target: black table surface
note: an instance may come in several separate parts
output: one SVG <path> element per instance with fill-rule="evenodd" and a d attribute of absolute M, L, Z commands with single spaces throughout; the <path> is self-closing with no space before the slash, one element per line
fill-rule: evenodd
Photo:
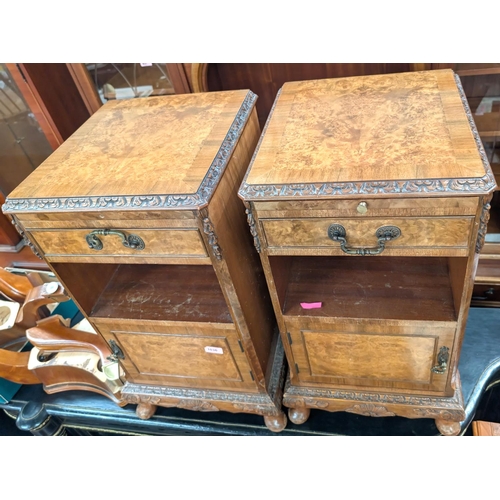
<path fill-rule="evenodd" d="M 329 412 L 311 409 L 311 415 L 307 422 L 301 425 L 295 425 L 289 422 L 285 430 L 277 434 L 270 432 L 264 424 L 261 416 L 246 414 L 235 414 L 224 412 L 196 412 L 173 408 L 159 408 L 150 420 L 140 420 L 135 414 L 135 404 L 120 408 L 103 396 L 84 391 L 70 391 L 49 395 L 44 392 L 41 385 L 23 386 L 10 402 L 0 405 L 10 416 L 17 419 L 17 424 L 27 430 L 29 426 L 26 419 L 41 412 L 62 423 L 67 434 L 114 435 L 266 435 L 279 436 L 302 435 L 347 435 L 380 436 L 414 435 L 419 436 L 440 435 L 432 419 L 408 419 L 401 417 L 374 418 L 343 412 Z M 462 435 L 466 432 L 474 416 L 477 407 L 486 388 L 500 376 L 500 309 L 490 308 L 471 308 L 466 330 L 459 367 L 466 410 L 466 419 L 461 423 Z"/>

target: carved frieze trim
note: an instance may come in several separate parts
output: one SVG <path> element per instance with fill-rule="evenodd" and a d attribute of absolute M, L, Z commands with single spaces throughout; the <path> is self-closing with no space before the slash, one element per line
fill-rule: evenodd
<path fill-rule="evenodd" d="M 226 411 L 255 413 L 265 415 L 278 415 L 280 411 L 273 402 L 270 397 L 264 394 L 244 394 L 192 389 L 180 389 L 176 388 L 133 384 L 127 383 L 122 392 L 123 401 L 133 404 L 149 404 L 167 407 L 176 407 L 196 411 Z"/>
<path fill-rule="evenodd" d="M 440 409 L 463 410 L 463 402 L 458 389 L 453 397 L 412 396 L 414 395 L 376 393 L 344 390 L 326 389 L 318 389 L 295 386 L 291 385 L 288 376 L 285 386 L 284 400 L 287 405 L 295 402 L 297 398 L 310 398 L 314 400 L 321 399 L 343 400 L 370 403 L 379 405 L 396 404 L 427 407 L 434 407 L 437 411 Z"/>
<path fill-rule="evenodd" d="M 367 182 L 334 183 L 275 185 L 249 185 L 245 182 L 239 192 L 240 196 L 246 200 L 261 200 L 277 198 L 290 199 L 298 197 L 323 197 L 328 198 L 339 196 L 390 194 L 443 193 L 447 194 L 454 193 L 460 194 L 469 193 L 486 193 L 492 190 L 496 184 L 493 176 L 487 174 L 481 178 L 442 179 L 436 180 L 375 181 Z"/>
<path fill-rule="evenodd" d="M 476 253 L 480 253 L 484 245 L 487 231 L 487 226 L 490 216 L 490 210 L 491 206 L 490 204 L 493 194 L 485 197 L 481 214 L 480 219 L 480 224 L 477 237 L 475 249 Z"/>
<path fill-rule="evenodd" d="M 212 194 L 228 163 L 241 135 L 256 101 L 257 97 L 253 92 L 249 91 L 245 98 L 218 151 L 196 193 L 186 194 L 145 196 L 141 195 L 119 196 L 58 197 L 54 198 L 24 198 L 8 199 L 2 207 L 3 213 L 22 212 L 51 211 L 71 211 L 118 210 L 181 208 L 193 208 L 205 206 L 211 198 Z"/>
<path fill-rule="evenodd" d="M 220 261 L 222 260 L 222 252 L 220 247 L 218 243 L 218 239 L 216 234 L 212 223 L 208 215 L 208 211 L 205 209 L 201 209 L 200 213 L 203 223 L 203 231 L 208 237 L 208 242 L 216 259 Z"/>
<path fill-rule="evenodd" d="M 430 408 L 412 408 L 413 418 L 433 418 L 448 421 L 457 422 L 462 422 L 465 418 L 465 411 L 457 409 L 442 410 Z"/>
<path fill-rule="evenodd" d="M 479 193 L 487 193 L 493 190 L 496 184 L 495 179 L 490 166 L 458 75 L 454 75 L 460 96 L 477 148 L 485 170 L 485 175 L 480 178 L 445 178 L 441 179 L 388 181 L 322 183 L 249 185 L 246 180 L 257 155 L 278 99 L 278 94 L 270 113 L 262 134 L 239 192 L 240 197 L 245 200 L 261 200 L 277 198 L 290 199 L 298 197 L 326 197 L 362 195 L 391 194 L 441 193 L 450 194 Z"/>
<path fill-rule="evenodd" d="M 343 410 L 343 411 L 357 414 L 365 416 L 376 417 L 384 417 L 395 416 L 396 414 L 390 411 L 384 406 L 371 404 L 372 403 L 364 404 L 357 404 Z"/>
<path fill-rule="evenodd" d="M 39 259 L 43 259 L 42 255 L 40 253 L 33 243 L 32 243 L 26 235 L 24 230 L 18 222 L 15 217 L 12 217 L 12 223 L 19 234 L 23 239 L 24 242 L 29 246 L 32 251 Z"/>
<path fill-rule="evenodd" d="M 250 232 L 252 236 L 254 241 L 254 245 L 258 253 L 262 252 L 261 251 L 261 246 L 259 237 L 257 232 L 255 220 L 252 211 L 250 207 L 249 207 L 244 211 L 247 215 L 247 220 L 250 230 Z"/>

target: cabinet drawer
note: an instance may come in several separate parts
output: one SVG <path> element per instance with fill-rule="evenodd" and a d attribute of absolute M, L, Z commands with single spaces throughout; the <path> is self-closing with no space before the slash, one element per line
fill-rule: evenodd
<path fill-rule="evenodd" d="M 476 214 L 479 202 L 479 197 L 471 197 L 457 198 L 453 197 L 443 198 L 419 198 L 375 198 L 363 200 L 361 199 L 281 201 L 254 202 L 255 209 L 260 219 L 269 218 L 314 217 L 342 217 L 346 218 L 387 217 L 395 216 L 410 217 L 433 216 L 472 216 Z"/>
<path fill-rule="evenodd" d="M 44 253 L 47 259 L 55 261 L 57 257 L 65 256 L 102 258 L 103 257 L 147 257 L 160 256 L 201 258 L 209 257 L 199 231 L 195 229 L 174 228 L 164 229 L 125 229 L 113 230 L 106 234 L 99 234 L 99 230 L 92 228 L 85 229 L 45 230 L 38 229 L 29 231 L 30 233 Z M 90 245 L 88 239 L 93 240 L 93 249 Z M 134 248 L 134 244 L 139 244 L 138 248 Z"/>
<path fill-rule="evenodd" d="M 234 389 L 255 387 L 246 357 L 239 346 L 237 333 L 233 325 L 223 325 L 196 323 L 181 325 L 171 322 L 117 320 L 111 321 L 93 318 L 92 321 L 108 342 L 112 340 L 117 343 L 125 357 L 121 362 L 127 373 L 127 380 L 136 383 L 154 383 L 160 385 L 171 385 L 189 387 L 230 387 Z"/>
<path fill-rule="evenodd" d="M 455 330 L 454 326 L 440 326 L 436 322 L 436 326 L 374 326 L 359 324 L 356 328 L 340 325 L 324 325 L 316 330 L 313 325 L 303 326 L 289 326 L 291 346 L 299 380 L 308 383 L 330 384 L 348 386 L 382 387 L 386 389 L 412 389 L 441 392 L 445 391 L 447 379 L 449 374 L 450 358 L 443 373 L 436 373 L 432 369 L 439 366 L 438 360 L 441 350 L 451 356 Z"/>
<path fill-rule="evenodd" d="M 264 231 L 270 255 L 298 255 L 346 255 L 339 241 L 334 241 L 329 235 L 330 225 L 341 225 L 344 229 L 347 250 L 365 248 L 374 250 L 378 248 L 377 230 L 382 227 L 395 226 L 401 231 L 397 238 L 385 242 L 385 248 L 381 253 L 385 255 L 437 255 L 464 256 L 468 255 L 469 240 L 473 221 L 473 217 L 455 217 L 439 218 L 435 217 L 419 218 L 404 218 L 393 217 L 387 218 L 352 219 L 332 218 L 284 219 L 265 219 L 261 221 Z"/>

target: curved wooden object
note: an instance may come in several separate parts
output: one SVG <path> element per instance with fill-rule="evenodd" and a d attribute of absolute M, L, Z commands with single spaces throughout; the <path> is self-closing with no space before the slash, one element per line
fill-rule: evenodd
<path fill-rule="evenodd" d="M 41 383 L 40 379 L 31 371 L 28 368 L 28 364 L 30 353 L 28 352 L 13 352 L 1 349 L 0 350 L 0 377 L 21 384 L 37 384 Z"/>
<path fill-rule="evenodd" d="M 287 418 L 285 413 L 281 412 L 278 416 L 264 416 L 264 421 L 266 426 L 270 431 L 278 433 L 285 429 L 287 422 Z"/>
<path fill-rule="evenodd" d="M 461 429 L 460 422 L 445 420 L 439 419 L 435 419 L 435 423 L 440 433 L 444 436 L 456 436 L 460 433 Z"/>
<path fill-rule="evenodd" d="M 13 300 L 22 304 L 29 292 L 33 289 L 33 285 L 27 277 L 16 275 L 9 272 L 2 268 L 0 268 L 0 293 Z"/>
<path fill-rule="evenodd" d="M 297 424 L 295 425 L 300 425 L 306 422 L 308 419 L 310 415 L 310 409 L 305 407 L 300 407 L 302 408 L 289 408 L 288 413 L 288 417 L 292 423 Z"/>
<path fill-rule="evenodd" d="M 193 89 L 193 92 L 207 92 L 208 90 L 207 77 L 208 63 L 192 63 L 191 68 L 191 81 Z"/>
<path fill-rule="evenodd" d="M 31 328 L 27 330 L 26 335 L 29 341 L 35 346 L 42 351 L 48 352 L 77 351 L 93 352 L 100 356 L 101 360 L 105 364 L 108 357 L 112 356 L 112 352 L 108 345 L 100 335 L 84 332 L 66 327 L 62 322 L 62 316 L 55 315 L 44 319 L 37 322 L 37 326 Z"/>
<path fill-rule="evenodd" d="M 15 324 L 27 330 L 27 329 L 35 326 L 40 319 L 41 313 L 39 309 L 43 306 L 56 302 L 64 302 L 70 299 L 64 292 L 64 288 L 59 284 L 56 292 L 52 293 L 48 293 L 46 288 L 47 284 L 33 288 L 27 295 L 24 304 L 19 312 Z"/>

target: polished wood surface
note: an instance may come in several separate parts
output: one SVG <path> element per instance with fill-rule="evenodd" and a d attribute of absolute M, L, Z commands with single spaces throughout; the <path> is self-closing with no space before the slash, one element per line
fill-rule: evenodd
<path fill-rule="evenodd" d="M 493 422 L 479 421 L 472 421 L 472 431 L 474 436 L 500 436 L 500 423 Z"/>
<path fill-rule="evenodd" d="M 288 83 L 284 85 L 260 148 L 247 179 L 249 185 L 269 185 L 361 181 L 416 180 L 456 177 L 484 177 L 485 170 L 469 127 L 452 71 L 439 71 Z"/>
<path fill-rule="evenodd" d="M 224 282 L 227 298 L 233 311 L 234 319 L 241 332 L 243 345 L 247 355 L 253 359 L 254 375 L 260 386 L 265 387 L 266 370 L 271 369 L 272 359 L 269 355 L 272 344 L 276 339 L 275 320 L 264 276 L 258 255 L 255 251 L 252 238 L 247 229 L 247 221 L 245 212 L 242 208 L 241 202 L 235 194 L 238 189 L 254 150 L 260 133 L 256 112 L 253 111 L 242 137 L 214 194 L 209 211 L 210 218 L 217 228 L 218 237 L 221 247 L 225 249 L 223 262 L 214 262 L 214 266 L 219 275 L 219 279 Z"/>
<path fill-rule="evenodd" d="M 0 349 L 0 377 L 19 384 L 39 384 L 40 380 L 34 373 L 28 369 L 28 362 L 30 354 L 29 352 L 12 352 L 4 349 Z"/>
<path fill-rule="evenodd" d="M 178 194 L 195 193 L 206 174 L 248 92 L 244 90 L 224 93 L 204 93 L 129 100 L 111 101 L 102 106 L 94 115 L 31 175 L 29 182 L 23 183 L 9 195 L 9 199 L 24 198 L 41 198 L 91 196 L 101 196 Z"/>
<path fill-rule="evenodd" d="M 0 268 L 0 293 L 1 293 L 8 298 L 23 304 L 26 297 L 33 287 L 29 279 L 25 276 L 17 275 L 9 272 L 2 268 Z"/>
<path fill-rule="evenodd" d="M 414 71 L 416 65 L 406 63 L 209 63 L 207 71 L 207 90 L 211 91 L 226 90 L 232 90 L 250 88 L 260 97 L 257 106 L 260 126 L 263 127 L 270 111 L 277 92 L 285 82 L 381 74 Z"/>
<path fill-rule="evenodd" d="M 109 346 L 98 334 L 80 331 L 65 326 L 61 317 L 56 315 L 38 321 L 36 326 L 29 329 L 27 333 L 28 340 L 36 347 L 40 350 L 46 353 L 54 353 L 66 351 L 71 351 L 75 352 L 79 350 L 93 352 L 99 356 L 104 364 L 109 363 L 107 360 L 112 354 Z"/>

